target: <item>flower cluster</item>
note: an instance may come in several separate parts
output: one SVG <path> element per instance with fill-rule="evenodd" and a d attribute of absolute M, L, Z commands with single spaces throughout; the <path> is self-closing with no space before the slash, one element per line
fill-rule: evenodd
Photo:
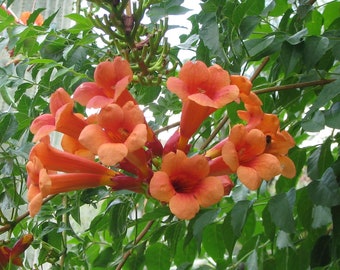
<path fill-rule="evenodd" d="M 145 119 L 143 113 L 128 88 L 134 76 L 128 62 L 120 57 L 116 57 L 113 61 L 102 62 L 96 67 L 93 82 L 82 83 L 71 96 L 62 87 L 52 94 L 50 102 L 50 113 L 39 116 L 32 123 L 30 128 L 37 143 L 32 149 L 27 163 L 29 208 L 31 216 L 37 214 L 45 197 L 54 194 L 105 185 L 115 190 L 125 189 L 151 196 L 163 203 L 168 203 L 172 213 L 181 219 L 192 219 L 202 207 L 208 207 L 219 202 L 226 195 L 230 193 L 234 185 L 229 175 L 235 174 L 241 182 L 251 190 L 258 189 L 263 180 L 270 180 L 280 174 L 290 178 L 295 175 L 295 165 L 287 156 L 288 150 L 294 146 L 294 139 L 285 131 L 281 131 L 278 116 L 262 112 L 262 101 L 251 91 L 252 85 L 247 78 L 230 74 L 217 65 L 207 67 L 202 61 L 184 63 L 178 77 L 170 77 L 167 82 L 167 88 L 182 100 L 182 109 L 180 126 L 163 146 L 157 138 Z M 211 114 L 229 103 L 242 101 L 246 110 L 238 111 L 238 115 L 245 123 L 232 126 L 229 136 L 202 154 L 193 154 L 189 142 L 204 120 Z M 54 131 L 62 134 L 61 151 L 50 145 L 50 135 Z M 87 116 L 74 112 L 75 101 L 86 108 L 95 108 L 97 112 Z M 161 159 L 160 166 L 153 161 Z"/>

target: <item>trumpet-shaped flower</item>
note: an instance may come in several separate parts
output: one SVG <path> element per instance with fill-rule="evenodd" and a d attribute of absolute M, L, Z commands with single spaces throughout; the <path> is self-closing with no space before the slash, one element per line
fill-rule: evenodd
<path fill-rule="evenodd" d="M 201 155 L 197 155 L 189 158 L 180 149 L 176 153 L 172 152 L 164 155 L 160 171 L 155 172 L 150 182 L 150 195 L 163 202 L 169 203 L 169 206 L 172 213 L 181 219 L 192 219 L 200 209 L 200 206 L 204 207 L 208 207 L 220 201 L 224 194 L 224 180 L 213 176 L 209 176 L 209 165 L 207 160 Z"/>
<path fill-rule="evenodd" d="M 120 57 L 116 57 L 113 61 L 106 61 L 99 64 L 96 68 L 94 74 L 94 82 L 86 82 L 80 85 L 74 92 L 73 99 L 82 105 L 91 108 L 102 108 L 109 104 L 114 102 L 122 106 L 128 101 L 132 101 L 136 103 L 135 99 L 132 96 L 127 90 L 128 85 L 132 79 L 133 73 L 128 62 Z"/>
<path fill-rule="evenodd" d="M 270 180 L 275 176 L 281 173 L 281 168 L 279 160 L 273 155 L 264 152 L 266 147 L 266 137 L 263 132 L 257 129 L 247 130 L 245 126 L 241 125 L 235 125 L 231 130 L 229 140 L 224 143 L 222 150 L 222 157 L 227 166 L 229 167 L 232 172 L 236 172 L 238 177 L 243 184 L 252 190 L 259 188 L 263 179 L 266 180 Z"/>
<path fill-rule="evenodd" d="M 97 117 L 98 123 L 89 125 L 84 128 L 79 137 L 79 142 L 91 151 L 98 156 L 101 162 L 106 165 L 111 166 L 115 165 L 120 162 L 125 158 L 140 168 L 145 174 L 149 174 L 148 166 L 147 166 L 145 158 L 141 160 L 141 150 L 145 154 L 143 148 L 147 140 L 147 129 L 144 123 L 144 117 L 142 111 L 131 100 L 122 107 L 116 104 L 110 104 L 101 109 Z M 135 154 L 139 157 L 134 158 Z M 141 162 L 144 164 L 135 164 Z"/>
<path fill-rule="evenodd" d="M 28 173 L 27 186 L 28 184 L 28 195 L 30 215 L 33 216 L 39 211 L 42 204 L 42 200 L 48 195 L 82 189 L 106 185 L 114 187 L 115 185 L 114 181 L 112 181 L 113 177 L 117 175 L 117 172 L 105 167 L 100 164 L 85 158 L 61 151 L 56 149 L 46 142 L 40 142 L 32 148 L 26 168 Z M 64 173 L 57 173 L 57 171 L 62 172 Z"/>
<path fill-rule="evenodd" d="M 35 135 L 33 141 L 38 141 L 45 136 L 49 135 L 53 131 L 58 131 L 68 135 L 75 138 L 79 136 L 80 132 L 86 125 L 86 121 L 78 114 L 73 113 L 73 101 L 65 90 L 59 87 L 51 96 L 50 103 L 50 114 L 45 114 L 41 115 L 34 119 L 30 127 L 31 132 Z"/>
<path fill-rule="evenodd" d="M 185 63 L 179 73 L 179 78 L 170 77 L 167 82 L 167 86 L 169 90 L 177 95 L 181 99 L 183 103 L 180 127 L 180 136 L 178 146 L 179 149 L 184 151 L 187 146 L 187 142 L 205 119 L 216 110 L 237 99 L 239 94 L 238 86 L 230 84 L 230 77 L 227 71 L 223 70 L 220 66 L 216 65 L 208 67 L 202 62 L 198 61 L 196 63 L 190 62 Z"/>

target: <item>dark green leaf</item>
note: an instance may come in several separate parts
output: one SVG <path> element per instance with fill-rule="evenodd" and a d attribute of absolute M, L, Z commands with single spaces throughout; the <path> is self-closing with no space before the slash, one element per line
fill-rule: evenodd
<path fill-rule="evenodd" d="M 222 47 L 220 42 L 219 35 L 218 27 L 216 19 L 216 14 L 214 13 L 203 13 L 200 19 L 201 24 L 202 22 L 202 27 L 199 33 L 200 38 L 202 39 L 206 47 L 210 50 L 211 50 L 211 54 L 217 56 L 222 59 L 225 59 L 226 57 L 225 53 Z"/>
<path fill-rule="evenodd" d="M 282 46 L 280 56 L 283 66 L 284 67 L 286 76 L 287 76 L 292 72 L 293 72 L 298 64 L 301 60 L 302 56 L 302 48 L 299 47 L 301 46 L 296 46 L 292 45 L 287 42 L 284 42 Z"/>
<path fill-rule="evenodd" d="M 242 21 L 239 28 L 240 28 L 240 35 L 242 39 L 244 39 L 248 37 L 253 31 L 259 23 L 261 19 L 259 16 L 246 16 Z"/>
<path fill-rule="evenodd" d="M 325 206 L 331 207 L 340 204 L 340 193 L 339 186 L 336 180 L 336 177 L 334 173 L 332 168 L 328 168 L 322 176 L 322 177 L 319 181 L 317 180 L 312 181 L 308 186 L 308 191 L 311 199 L 315 204 Z"/>
<path fill-rule="evenodd" d="M 224 242 L 220 240 L 223 239 L 223 236 L 225 233 L 223 229 L 222 224 L 210 224 L 204 229 L 203 236 L 203 244 L 204 248 L 209 256 L 213 258 L 216 262 L 223 259 L 224 257 L 226 246 L 225 248 Z"/>
<path fill-rule="evenodd" d="M 198 246 L 200 246 L 202 240 L 203 230 L 207 225 L 211 223 L 215 220 L 217 216 L 220 211 L 220 209 L 216 208 L 217 209 L 212 209 L 204 211 L 201 211 L 201 213 L 197 215 L 193 222 L 194 222 L 193 227 L 193 235 L 197 242 Z"/>
<path fill-rule="evenodd" d="M 306 38 L 304 46 L 304 53 L 303 55 L 304 63 L 307 69 L 308 70 L 314 67 L 324 54 L 329 44 L 329 39 L 325 37 L 312 36 Z"/>
<path fill-rule="evenodd" d="M 98 256 L 95 259 L 93 263 L 93 266 L 96 267 L 107 267 L 110 262 L 110 258 L 114 257 L 113 256 L 114 251 L 112 247 L 109 247 L 99 252 Z"/>
<path fill-rule="evenodd" d="M 288 233 L 293 233 L 295 230 L 295 222 L 293 218 L 293 211 L 292 206 L 288 197 L 289 193 L 282 193 L 272 197 L 268 203 L 268 209 L 271 216 L 271 218 L 274 224 L 280 229 Z"/>
<path fill-rule="evenodd" d="M 249 211 L 249 210 L 252 206 L 252 202 L 250 201 L 240 201 L 236 203 L 231 212 L 231 224 L 233 228 L 234 234 L 237 238 L 238 237 L 241 235 L 242 230 L 247 218 Z"/>
<path fill-rule="evenodd" d="M 301 222 L 302 226 L 307 229 L 307 230 L 311 228 L 312 220 L 312 213 L 314 205 L 311 199 L 310 198 L 307 188 L 304 188 L 299 190 L 297 198 L 297 213 L 299 218 L 298 221 Z"/>
<path fill-rule="evenodd" d="M 311 118 L 307 119 L 304 119 L 301 123 L 302 128 L 306 131 L 311 132 L 317 132 L 323 129 L 325 124 L 325 118 L 324 114 L 320 111 L 316 111 Z"/>
<path fill-rule="evenodd" d="M 311 262 L 310 266 L 314 268 L 314 267 L 321 266 L 325 266 L 330 263 L 331 257 L 331 237 L 328 235 L 324 235 L 319 238 L 315 244 L 311 253 Z"/>
<path fill-rule="evenodd" d="M 333 128 L 340 129 L 340 102 L 337 102 L 333 104 L 330 109 L 324 112 L 325 120 L 325 124 L 330 127 Z"/>
<path fill-rule="evenodd" d="M 138 85 L 139 84 L 135 85 L 136 93 L 136 98 L 141 105 L 147 105 L 150 103 L 155 101 L 160 93 L 161 89 L 161 86 L 150 86 Z"/>
<path fill-rule="evenodd" d="M 145 253 L 145 262 L 148 270 L 167 270 L 169 269 L 171 265 L 170 258 L 170 253 L 169 248 L 165 245 L 161 243 L 156 243 L 148 247 Z"/>
<path fill-rule="evenodd" d="M 16 133 L 18 125 L 18 123 L 14 115 L 10 113 L 1 113 L 0 116 L 0 131 L 1 129 L 0 136 L 0 144 L 4 143 L 5 142 Z"/>
<path fill-rule="evenodd" d="M 340 94 L 340 80 L 336 80 L 336 81 L 326 85 L 317 97 L 317 98 L 308 112 L 307 111 L 306 118 L 309 118 L 312 114 L 312 113 L 316 111 L 333 99 L 335 97 Z"/>

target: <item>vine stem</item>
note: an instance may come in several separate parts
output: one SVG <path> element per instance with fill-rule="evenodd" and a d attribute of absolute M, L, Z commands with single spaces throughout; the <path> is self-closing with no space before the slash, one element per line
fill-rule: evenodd
<path fill-rule="evenodd" d="M 149 230 L 155 221 L 156 220 L 152 220 L 150 221 L 149 221 L 141 232 L 136 238 L 134 242 L 135 245 L 137 245 L 143 238 Z M 116 268 L 116 270 L 121 270 L 124 265 L 129 257 L 132 253 L 133 249 L 131 249 L 129 250 L 123 254 L 122 260 Z"/>
<path fill-rule="evenodd" d="M 172 124 L 171 124 L 159 129 L 154 131 L 155 136 L 156 135 L 162 132 L 172 128 L 175 127 L 179 126 L 180 124 L 180 122 L 176 122 Z"/>
<path fill-rule="evenodd" d="M 20 222 L 28 216 L 29 216 L 29 211 L 26 212 L 16 218 L 15 220 L 8 223 L 1 227 L 0 228 L 0 234 L 1 234 L 12 229 L 13 228 Z M 57 195 L 52 195 L 44 199 L 42 204 L 44 204 L 56 196 Z"/>
<path fill-rule="evenodd" d="M 257 94 L 260 94 L 272 92 L 286 90 L 290 90 L 290 89 L 307 87 L 312 86 L 316 86 L 328 84 L 336 80 L 334 79 L 323 79 L 314 81 L 297 83 L 292 84 L 284 85 L 270 87 L 252 91 Z"/>

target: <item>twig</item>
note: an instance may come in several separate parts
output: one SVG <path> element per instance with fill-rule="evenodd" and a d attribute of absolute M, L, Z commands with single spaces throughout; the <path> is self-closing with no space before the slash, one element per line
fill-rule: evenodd
<path fill-rule="evenodd" d="M 259 74 L 263 69 L 268 62 L 270 58 L 269 56 L 266 56 L 263 60 L 259 67 L 255 70 L 254 74 L 251 76 L 250 81 L 252 81 L 252 82 L 256 79 Z"/>
<path fill-rule="evenodd" d="M 179 126 L 180 124 L 180 122 L 176 122 L 174 123 L 169 125 L 154 131 L 155 136 L 156 135 L 162 132 L 172 128 L 175 127 Z"/>
<path fill-rule="evenodd" d="M 137 245 L 142 239 L 149 230 L 155 221 L 156 220 L 152 220 L 150 221 L 149 221 L 141 232 L 136 238 L 134 242 L 135 245 Z M 116 268 L 116 270 L 121 270 L 124 265 L 129 257 L 132 253 L 133 249 L 131 249 L 129 250 L 123 254 L 123 256 L 122 260 Z"/>
<path fill-rule="evenodd" d="M 321 80 L 306 82 L 292 84 L 284 85 L 270 87 L 252 91 L 257 94 L 261 94 L 271 92 L 279 91 L 284 90 L 288 90 L 296 88 L 301 88 L 305 87 L 323 85 L 328 84 L 336 80 L 334 79 L 323 79 Z"/>
<path fill-rule="evenodd" d="M 229 118 L 229 116 L 227 115 L 225 115 L 214 130 L 211 135 L 207 138 L 203 144 L 200 149 L 201 151 L 205 149 L 215 137 L 225 124 L 226 123 L 228 122 Z"/>
<path fill-rule="evenodd" d="M 16 218 L 15 220 L 8 223 L 1 227 L 0 228 L 0 234 L 4 233 L 4 232 L 8 231 L 13 228 L 20 222 L 28 216 L 29 216 L 29 212 L 28 211 L 24 213 Z M 44 199 L 42 204 L 44 204 L 56 196 L 57 195 L 52 195 Z"/>

